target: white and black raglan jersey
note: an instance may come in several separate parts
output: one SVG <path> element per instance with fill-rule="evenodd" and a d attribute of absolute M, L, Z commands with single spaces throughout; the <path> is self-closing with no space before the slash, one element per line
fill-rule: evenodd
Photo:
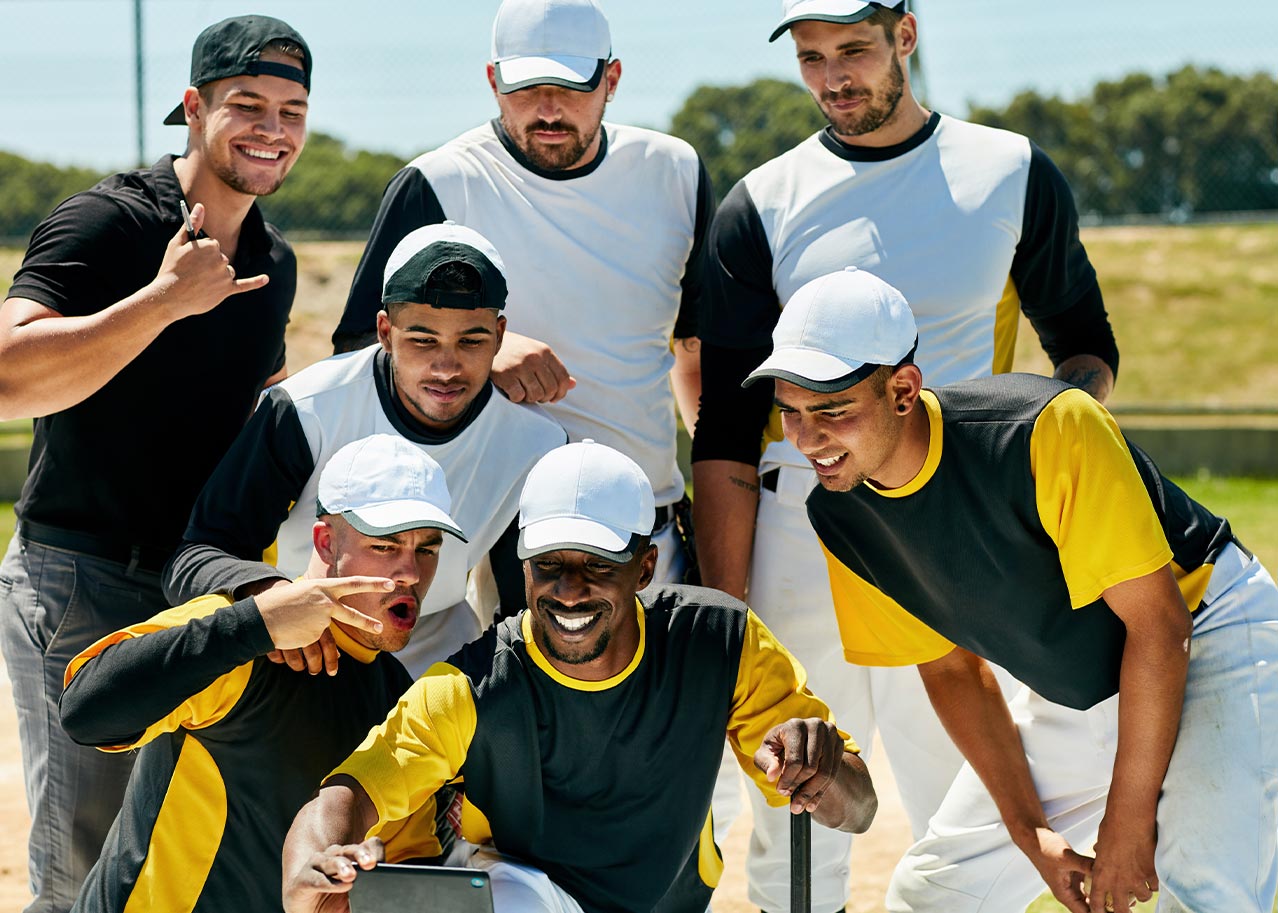
<path fill-rule="evenodd" d="M 197 500 L 182 545 L 165 572 L 165 593 L 175 605 L 206 593 L 231 593 L 241 585 L 282 575 L 291 579 L 305 572 L 311 554 L 320 470 L 340 447 L 373 434 L 397 434 L 418 445 L 442 466 L 452 501 L 450 513 L 467 537 L 467 543 L 445 535 L 434 580 L 420 608 L 421 615 L 442 611 L 464 601 L 468 573 L 508 530 L 517 518 L 519 497 L 526 474 L 541 457 L 567 440 L 564 430 L 537 407 L 512 404 L 487 383 L 458 424 L 447 432 L 431 432 L 409 415 L 394 393 L 390 360 L 379 344 L 358 351 L 326 359 L 271 388 L 246 426 L 210 478 Z"/>
<path fill-rule="evenodd" d="M 883 148 L 855 147 L 840 142 L 828 128 L 746 175 L 724 199 L 710 232 L 707 283 L 699 325 L 703 346 L 703 398 L 695 459 L 722 458 L 754 463 L 771 398 L 770 385 L 759 385 L 752 407 L 738 383 L 771 352 L 771 332 L 784 303 L 807 281 L 852 265 L 869 271 L 901 290 L 915 314 L 920 340 L 916 360 L 929 387 L 1011 370 L 1019 313 L 1026 313 L 1055 365 L 1080 352 L 1097 355 L 1117 371 L 1117 352 L 1094 271 L 1079 239 L 1076 208 L 1066 180 L 1046 155 L 1023 136 L 933 113 L 925 126 L 905 143 Z M 763 465 L 809 465 L 771 428 Z"/>
<path fill-rule="evenodd" d="M 334 340 L 338 344 L 374 331 L 386 260 L 397 242 L 416 227 L 451 220 L 477 230 L 494 244 L 505 264 L 509 294 L 506 310 L 510 331 L 549 343 L 578 383 L 563 400 L 545 407 L 575 441 L 590 437 L 634 458 L 652 482 L 658 506 L 674 502 L 683 495 L 683 482 L 676 464 L 676 418 L 669 374 L 673 361 L 670 339 L 695 336 L 702 240 L 714 210 L 713 190 L 703 165 L 688 143 L 654 131 L 604 122 L 600 152 L 592 163 L 571 171 L 547 172 L 526 160 L 496 120 L 469 131 L 406 165 L 388 186 Z"/>

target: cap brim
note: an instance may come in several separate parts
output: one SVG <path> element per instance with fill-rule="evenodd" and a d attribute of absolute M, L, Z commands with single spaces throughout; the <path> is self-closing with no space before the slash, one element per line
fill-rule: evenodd
<path fill-rule="evenodd" d="M 183 103 L 179 103 L 166 117 L 163 122 L 164 125 L 171 125 L 186 126 L 186 121 Z"/>
<path fill-rule="evenodd" d="M 599 556 L 618 563 L 628 562 L 634 557 L 643 534 L 624 531 L 584 518 L 560 517 L 537 521 L 520 530 L 516 554 L 522 560 L 553 551 L 565 550 L 580 551 Z"/>
<path fill-rule="evenodd" d="M 793 15 L 781 21 L 767 40 L 773 42 L 782 35 L 787 32 L 793 23 L 801 21 L 819 21 L 843 24 L 853 24 L 870 17 L 878 8 L 872 4 L 868 4 L 856 13 L 842 14 L 816 12 Z"/>
<path fill-rule="evenodd" d="M 604 59 L 555 55 L 557 56 L 521 57 L 495 62 L 494 66 L 496 83 L 499 93 L 506 94 L 537 85 L 554 85 L 582 92 L 594 91 L 602 80 L 606 64 Z"/>
<path fill-rule="evenodd" d="M 451 534 L 464 542 L 468 541 L 458 526 L 447 513 L 433 504 L 412 500 L 399 500 L 344 511 L 340 514 L 357 531 L 368 536 L 385 536 L 414 529 L 429 528 L 439 529 Z"/>
<path fill-rule="evenodd" d="M 833 392 L 849 388 L 874 373 L 880 365 L 874 363 L 862 363 L 848 362 L 827 353 L 811 349 L 794 347 L 777 350 L 743 381 L 741 386 L 745 387 L 765 378 L 783 380 L 816 392 Z"/>

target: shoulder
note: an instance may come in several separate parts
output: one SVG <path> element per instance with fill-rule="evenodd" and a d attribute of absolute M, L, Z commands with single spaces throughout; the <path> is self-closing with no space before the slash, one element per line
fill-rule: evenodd
<path fill-rule="evenodd" d="M 980 160 L 984 169 L 992 171 L 1002 169 L 1022 170 L 1028 167 L 1031 157 L 1031 144 L 1027 137 L 1011 131 L 977 124 L 949 116 L 942 116 L 935 133 L 938 149 L 945 155 L 970 156 Z"/>
<path fill-rule="evenodd" d="M 623 166 L 628 170 L 637 168 L 652 171 L 659 171 L 689 182 L 694 187 L 702 169 L 701 160 L 693 147 L 682 139 L 651 129 L 605 122 L 603 126 L 607 132 L 608 140 L 607 158 L 616 166 Z"/>
<path fill-rule="evenodd" d="M 721 591 L 704 587 L 674 584 L 650 586 L 640 595 L 649 627 L 660 626 L 679 636 L 716 639 L 740 637 L 745 630 L 748 609 L 744 603 Z"/>
<path fill-rule="evenodd" d="M 488 403 L 484 408 L 483 433 L 491 438 L 492 446 L 523 446 L 542 448 L 535 458 L 567 442 L 567 434 L 563 427 L 539 406 L 512 403 L 495 388 Z"/>
<path fill-rule="evenodd" d="M 297 405 L 301 406 L 309 400 L 362 383 L 372 385 L 374 381 L 372 363 L 380 345 L 374 344 L 362 349 L 326 358 L 287 378 L 272 389 L 280 389 Z"/>
<path fill-rule="evenodd" d="M 463 133 L 434 149 L 418 156 L 409 162 L 397 176 L 396 180 L 418 178 L 433 182 L 474 168 L 479 158 L 486 155 L 491 156 L 502 151 L 501 145 L 490 123 L 485 123 Z"/>
<path fill-rule="evenodd" d="M 1072 390 L 1090 396 L 1061 381 L 1040 375 L 1024 373 L 1007 373 L 968 380 L 935 388 L 933 392 L 941 406 L 942 420 L 947 428 L 966 425 L 982 427 L 986 426 L 1023 424 L 1032 425 L 1047 406 L 1061 394 Z"/>

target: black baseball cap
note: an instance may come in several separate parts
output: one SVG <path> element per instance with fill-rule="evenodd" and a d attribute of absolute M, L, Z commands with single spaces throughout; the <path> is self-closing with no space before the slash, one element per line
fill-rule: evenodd
<path fill-rule="evenodd" d="M 486 308 L 500 310 L 504 308 L 508 291 L 502 259 L 491 242 L 474 230 L 451 221 L 417 228 L 404 237 L 392 251 L 384 271 L 382 302 L 384 306 L 407 302 L 430 305 L 441 308 L 466 309 Z M 481 278 L 480 289 L 474 292 L 456 292 L 428 288 L 430 277 L 439 267 L 452 262 L 465 263 L 474 268 Z"/>
<path fill-rule="evenodd" d="M 285 22 L 268 16 L 249 15 L 229 18 L 208 27 L 201 32 L 193 45 L 189 85 L 198 88 L 215 80 L 242 75 L 272 75 L 297 82 L 309 91 L 312 66 L 312 58 L 308 46 L 298 32 Z M 302 50 L 303 58 L 300 66 L 260 60 L 261 53 L 272 41 L 284 41 L 296 45 Z M 164 125 L 185 125 L 186 121 L 183 106 L 180 102 L 164 121 Z"/>

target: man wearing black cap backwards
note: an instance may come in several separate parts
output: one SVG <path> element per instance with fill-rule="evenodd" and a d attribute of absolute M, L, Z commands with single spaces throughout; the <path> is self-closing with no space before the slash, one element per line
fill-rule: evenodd
<path fill-rule="evenodd" d="M 399 657 L 415 676 L 480 633 L 479 619 L 467 600 L 467 573 L 493 550 L 493 570 L 505 605 L 522 606 L 522 576 L 515 556 L 513 527 L 522 479 L 539 457 L 565 441 L 564 429 L 534 407 L 513 404 L 496 392 L 488 376 L 504 336 L 507 287 L 502 258 L 484 237 L 465 227 L 447 223 L 420 228 L 403 238 L 387 260 L 378 325 L 380 343 L 315 364 L 273 388 L 213 474 L 194 507 L 184 541 L 165 573 L 165 588 L 174 604 L 214 591 L 243 596 L 270 586 L 280 586 L 305 571 L 311 554 L 309 505 L 314 501 L 319 469 L 340 445 L 372 433 L 397 434 L 419 446 L 442 465 L 455 496 L 453 510 L 469 541 L 451 540 L 443 544 L 436 580 L 422 606 L 414 638 Z M 334 672 L 338 656 L 329 638 L 301 653 L 286 655 L 294 668 Z"/>
<path fill-rule="evenodd" d="M 806 688 L 802 668 L 743 604 L 715 590 L 676 585 L 649 587 L 659 555 L 651 540 L 655 517 L 653 489 L 636 461 L 604 445 L 585 440 L 555 449 L 531 469 L 520 500 L 518 553 L 524 560 L 529 606 L 418 679 L 385 721 L 330 776 L 316 799 L 301 810 L 285 842 L 285 908 L 292 913 L 344 909 L 344 894 L 379 858 L 386 827 L 418 810 L 443 783 L 464 779 L 463 836 L 480 847 L 469 864 L 489 871 L 497 913 L 704 912 L 724 866 L 711 840 L 709 805 L 726 734 L 738 762 L 773 806 L 809 812 L 822 826 L 864 831 L 878 807 L 872 785 L 853 741 L 835 726 L 826 706 Z"/>
<path fill-rule="evenodd" d="M 295 289 L 295 256 L 278 231 L 264 222 L 254 200 L 277 189 L 303 149 L 312 57 L 298 32 L 276 19 L 247 15 L 215 24 L 199 35 L 192 52 L 191 85 L 166 123 L 187 124 L 189 140 L 183 156 L 166 156 L 148 170 L 117 174 L 62 204 L 37 229 L 0 312 L 0 417 L 37 416 L 30 473 L 17 506 L 18 528 L 0 572 L 0 636 L 17 706 L 32 824 L 30 847 L 31 910 L 66 910 L 94 860 L 122 795 L 133 758 L 109 757 L 73 745 L 57 726 L 56 703 L 66 662 L 97 637 L 165 608 L 158 573 L 180 539 L 191 504 L 208 474 L 245 421 L 263 387 L 285 375 L 284 332 Z M 190 207 L 189 231 L 181 207 Z"/>

